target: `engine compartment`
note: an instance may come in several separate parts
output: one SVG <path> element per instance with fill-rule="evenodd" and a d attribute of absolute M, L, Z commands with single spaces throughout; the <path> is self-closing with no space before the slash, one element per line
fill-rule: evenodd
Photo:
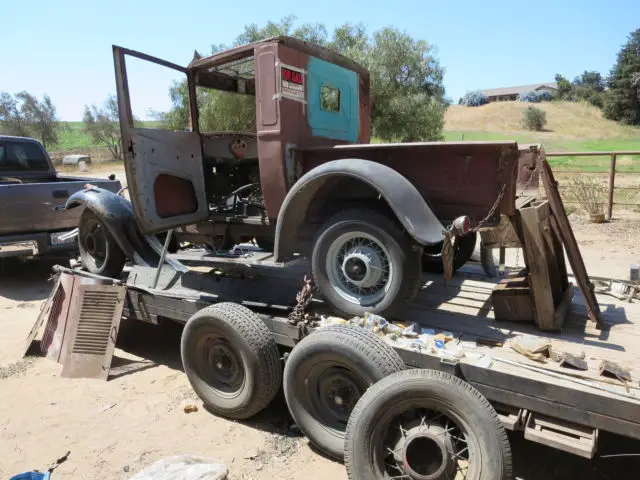
<path fill-rule="evenodd" d="M 251 133 L 227 132 L 221 133 L 215 132 L 201 134 L 206 195 L 209 201 L 209 208 L 212 213 L 229 214 L 236 216 L 262 216 L 266 215 L 264 200 L 261 187 L 256 135 Z"/>

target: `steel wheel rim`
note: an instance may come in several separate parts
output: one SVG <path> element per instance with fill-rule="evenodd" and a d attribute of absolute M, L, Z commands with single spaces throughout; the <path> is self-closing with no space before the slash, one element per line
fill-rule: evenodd
<path fill-rule="evenodd" d="M 313 416 L 317 418 L 322 424 L 331 429 L 338 431 L 345 431 L 351 412 L 366 389 L 363 380 L 349 368 L 339 362 L 325 361 L 316 364 L 307 369 L 300 372 L 299 379 L 304 382 L 306 402 L 311 408 Z"/>
<path fill-rule="evenodd" d="M 446 404 L 430 399 L 411 399 L 402 402 L 390 412 L 384 413 L 376 423 L 371 436 L 371 460 L 379 478 L 387 478 L 397 480 L 469 480 L 479 478 L 479 445 L 466 421 L 456 414 Z"/>
<path fill-rule="evenodd" d="M 100 222 L 94 219 L 91 219 L 85 223 L 84 227 L 81 231 L 80 240 L 84 249 L 91 257 L 95 262 L 98 269 L 106 260 L 108 247 L 106 233 Z"/>
<path fill-rule="evenodd" d="M 340 235 L 329 246 L 326 258 L 326 270 L 331 284 L 336 293 L 351 303 L 361 305 L 373 305 L 380 301 L 387 293 L 392 283 L 394 271 L 390 253 L 384 245 L 375 237 L 365 232 L 353 231 Z"/>
<path fill-rule="evenodd" d="M 194 352 L 195 368 L 200 378 L 211 388 L 223 397 L 232 398 L 236 396 L 241 392 L 246 380 L 242 360 L 239 354 L 226 339 L 214 333 L 208 333 L 201 336 L 195 346 Z"/>

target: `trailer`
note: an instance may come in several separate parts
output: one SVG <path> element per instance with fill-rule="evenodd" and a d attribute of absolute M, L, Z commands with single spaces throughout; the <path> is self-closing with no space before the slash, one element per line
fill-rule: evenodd
<path fill-rule="evenodd" d="M 76 329 L 70 328 L 73 306 L 97 313 L 103 308 L 87 292 L 116 288 L 121 305 L 115 325 L 117 331 L 120 319 L 157 324 L 172 321 L 185 324 L 181 344 L 183 366 L 194 390 L 212 412 L 227 418 L 240 419 L 251 417 L 268 405 L 282 385 L 290 412 L 303 433 L 322 451 L 335 458 L 344 459 L 351 478 L 380 478 L 402 468 L 401 478 L 510 478 L 511 462 L 506 429 L 529 440 L 588 458 L 596 457 L 600 430 L 640 440 L 640 341 L 640 309 L 634 304 L 607 301 L 602 310 L 603 330 L 588 320 L 588 306 L 580 293 L 570 288 L 570 303 L 559 307 L 569 312 L 560 331 L 544 331 L 532 322 L 496 319 L 496 293 L 505 279 L 489 278 L 478 264 L 468 263 L 450 280 L 426 272 L 418 298 L 389 323 L 404 328 L 402 321 L 418 325 L 423 333 L 445 342 L 445 349 L 423 344 L 414 336 L 380 334 L 384 327 L 377 316 L 367 325 L 341 324 L 314 295 L 306 275 L 310 266 L 303 258 L 284 268 L 272 265 L 272 254 L 242 245 L 226 259 L 195 250 L 166 255 L 161 269 L 133 264 L 119 279 L 101 277 L 79 269 L 57 267 L 57 289 L 74 284 L 63 308 L 58 306 L 57 328 L 71 333 L 67 347 L 58 342 L 58 354 L 69 376 L 86 374 L 78 341 L 87 342 L 87 329 L 82 330 L 82 318 L 96 319 L 96 313 L 77 316 Z M 60 311 L 67 311 L 69 321 L 60 322 Z M 111 335 L 110 340 L 112 352 L 117 335 Z M 481 472 L 493 472 L 491 477 L 480 476 Z M 614 372 L 615 378 L 601 374 Z"/>

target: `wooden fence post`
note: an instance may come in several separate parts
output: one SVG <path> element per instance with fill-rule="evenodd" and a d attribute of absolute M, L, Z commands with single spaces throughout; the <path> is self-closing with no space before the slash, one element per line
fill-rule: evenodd
<path fill-rule="evenodd" d="M 609 175 L 608 201 L 607 212 L 607 219 L 611 220 L 612 216 L 613 202 L 614 196 L 615 182 L 616 160 L 617 156 L 614 152 L 611 156 L 611 161 Z"/>

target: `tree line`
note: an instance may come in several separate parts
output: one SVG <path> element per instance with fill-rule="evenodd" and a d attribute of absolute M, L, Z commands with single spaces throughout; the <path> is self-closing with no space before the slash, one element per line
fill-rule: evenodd
<path fill-rule="evenodd" d="M 58 133 L 63 126 L 56 115 L 56 109 L 48 95 L 44 95 L 42 100 L 25 91 L 12 95 L 5 92 L 0 92 L 0 132 L 8 135 L 34 137 L 39 138 L 45 146 L 58 143 Z"/>
<path fill-rule="evenodd" d="M 415 38 L 398 29 L 387 27 L 369 34 L 362 24 L 355 25 L 347 23 L 336 28 L 330 35 L 325 25 L 318 23 L 305 23 L 297 25 L 295 16 L 287 16 L 277 22 L 268 21 L 263 27 L 253 23 L 244 27 L 244 31 L 229 45 L 211 45 L 211 55 L 228 48 L 258 41 L 274 36 L 291 36 L 326 47 L 351 59 L 369 70 L 371 78 L 371 135 L 387 141 L 442 140 L 445 110 L 449 103 L 445 98 L 443 82 L 444 71 L 435 55 L 433 46 L 424 40 Z M 200 115 L 200 129 L 205 130 L 255 130 L 255 99 L 242 95 L 199 88 L 197 93 Z M 169 112 L 157 114 L 157 118 L 165 122 L 169 128 L 184 129 L 188 124 L 188 109 L 187 88 L 184 81 L 172 85 L 169 93 L 173 107 Z"/>

